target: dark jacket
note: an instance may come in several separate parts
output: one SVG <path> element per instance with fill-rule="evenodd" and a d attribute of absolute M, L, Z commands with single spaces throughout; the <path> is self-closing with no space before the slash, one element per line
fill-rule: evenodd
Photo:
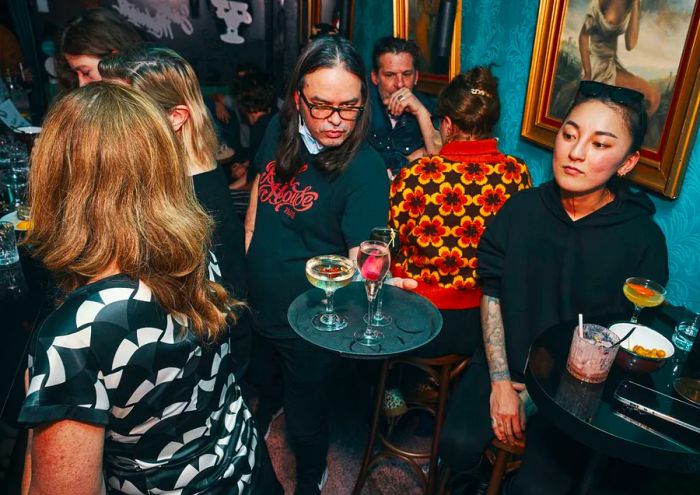
<path fill-rule="evenodd" d="M 667 249 L 664 235 L 652 217 L 656 209 L 645 194 L 631 191 L 626 184 L 619 184 L 614 190 L 616 197 L 611 203 L 583 218 L 573 222 L 562 207 L 558 185 L 551 181 L 537 188 L 521 192 L 509 200 L 483 234 L 478 249 L 478 275 L 483 285 L 483 294 L 500 299 L 510 373 L 517 379 L 522 379 L 530 343 L 542 331 L 560 322 L 575 319 L 579 312 L 587 317 L 617 313 L 631 313 L 632 305 L 625 299 L 622 290 L 625 279 L 632 276 L 646 277 L 664 285 L 668 279 Z"/>
<path fill-rule="evenodd" d="M 405 113 L 401 115 L 393 129 L 385 106 L 381 100 L 376 85 L 370 85 L 371 113 L 370 121 L 371 128 L 368 138 L 368 142 L 380 154 L 386 165 L 395 174 L 403 167 L 408 164 L 407 156 L 416 150 L 425 146 L 417 119 L 411 114 Z M 432 113 L 434 106 L 428 96 L 418 92 L 414 92 L 415 95 L 428 110 Z"/>

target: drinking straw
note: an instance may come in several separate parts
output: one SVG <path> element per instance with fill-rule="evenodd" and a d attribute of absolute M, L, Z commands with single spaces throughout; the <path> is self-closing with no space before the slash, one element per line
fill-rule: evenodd
<path fill-rule="evenodd" d="M 582 339 L 584 339 L 583 328 L 583 316 L 580 312 L 578 315 L 579 326 L 578 324 L 579 337 Z"/>

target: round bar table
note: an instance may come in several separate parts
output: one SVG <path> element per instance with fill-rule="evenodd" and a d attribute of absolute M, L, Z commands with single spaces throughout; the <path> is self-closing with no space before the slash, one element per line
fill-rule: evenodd
<path fill-rule="evenodd" d="M 543 416 L 555 426 L 594 451 L 579 487 L 579 493 L 587 493 L 595 482 L 606 456 L 612 456 L 627 462 L 657 469 L 681 472 L 700 472 L 700 451 L 649 431 L 618 411 L 613 395 L 618 385 L 624 378 L 673 396 L 673 381 L 678 373 L 678 366 L 672 359 L 659 369 L 649 374 L 631 374 L 624 371 L 614 363 L 607 380 L 599 385 L 581 382 L 566 371 L 566 363 L 576 321 L 570 321 L 551 328 L 540 334 L 531 345 L 526 370 L 526 383 L 529 394 Z M 651 326 L 669 338 L 672 331 L 669 325 L 657 320 Z M 602 317 L 591 321 L 605 325 L 620 320 Z"/>

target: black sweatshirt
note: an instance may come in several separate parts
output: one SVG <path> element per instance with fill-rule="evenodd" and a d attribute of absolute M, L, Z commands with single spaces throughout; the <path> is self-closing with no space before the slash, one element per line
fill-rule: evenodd
<path fill-rule="evenodd" d="M 536 188 L 520 192 L 507 202 L 482 236 L 478 249 L 478 273 L 485 295 L 498 298 L 501 303 L 509 368 L 514 380 L 521 380 L 525 367 L 529 345 L 539 333 L 560 322 L 575 319 L 580 312 L 586 317 L 631 311 L 633 307 L 624 296 L 622 290 L 625 279 L 632 276 L 646 277 L 665 286 L 668 279 L 667 249 L 664 235 L 652 217 L 655 211 L 654 205 L 644 193 L 631 191 L 626 184 L 618 184 L 612 189 L 616 196 L 612 202 L 591 214 L 576 221 L 571 220 L 562 206 L 559 189 L 553 180 Z"/>

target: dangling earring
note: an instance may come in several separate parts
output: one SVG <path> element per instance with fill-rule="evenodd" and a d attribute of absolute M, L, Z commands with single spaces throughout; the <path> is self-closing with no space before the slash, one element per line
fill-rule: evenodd
<path fill-rule="evenodd" d="M 451 142 L 453 139 L 452 127 L 451 123 L 447 122 L 445 122 L 446 130 L 446 137 L 445 144 Z"/>

